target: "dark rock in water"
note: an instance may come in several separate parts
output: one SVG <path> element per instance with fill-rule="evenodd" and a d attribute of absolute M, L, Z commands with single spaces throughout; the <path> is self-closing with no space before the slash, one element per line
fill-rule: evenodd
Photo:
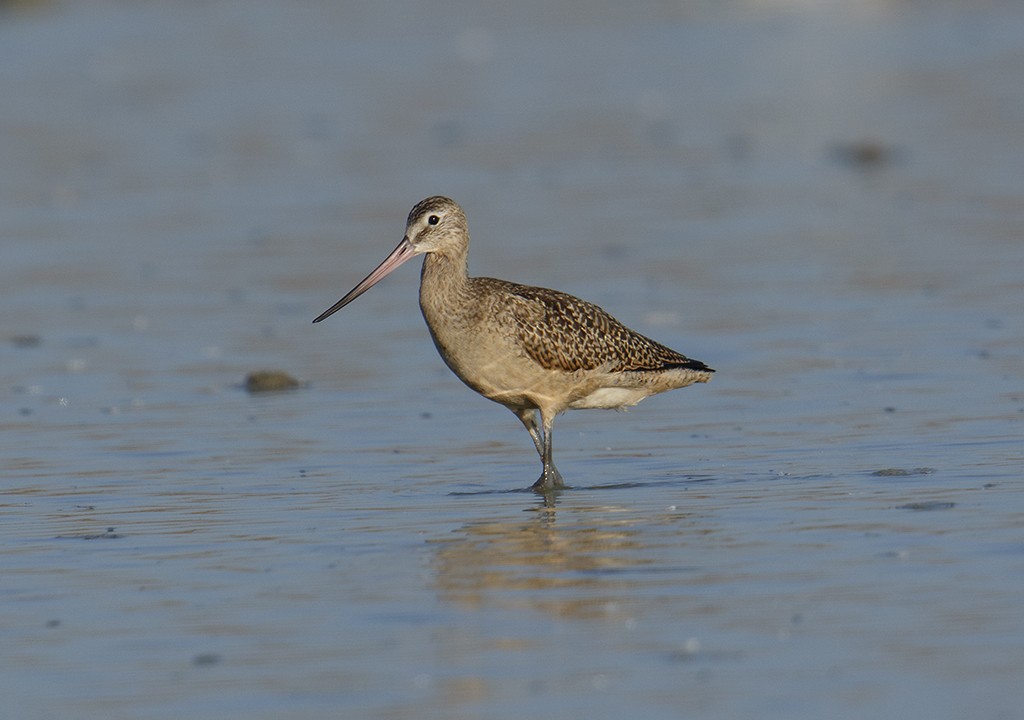
<path fill-rule="evenodd" d="M 851 167 L 863 169 L 876 169 L 891 163 L 900 156 L 900 151 L 878 140 L 865 139 L 863 140 L 844 143 L 836 143 L 831 149 L 831 155 L 837 162 Z"/>
<path fill-rule="evenodd" d="M 245 388 L 249 393 L 270 392 L 294 389 L 299 387 L 299 382 L 287 373 L 279 370 L 263 370 L 251 372 L 247 375 L 245 381 Z"/>
<path fill-rule="evenodd" d="M 119 539 L 125 536 L 114 532 L 114 527 L 108 527 L 105 532 L 97 533 L 90 533 L 70 535 L 61 535 L 55 536 L 55 539 L 82 539 L 86 540 L 109 539 Z"/>
<path fill-rule="evenodd" d="M 40 336 L 32 334 L 17 334 L 9 337 L 9 341 L 16 347 L 23 348 L 31 348 L 38 347 L 42 342 Z"/>
<path fill-rule="evenodd" d="M 896 509 L 910 510 L 915 511 L 929 511 L 951 509 L 957 505 L 953 502 L 937 501 L 924 501 L 922 502 L 913 502 L 898 506 Z"/>
<path fill-rule="evenodd" d="M 910 476 L 931 474 L 935 472 L 934 468 L 921 467 L 911 469 L 897 468 L 888 468 L 877 470 L 871 473 L 874 477 L 906 477 Z"/>
<path fill-rule="evenodd" d="M 196 666 L 202 666 L 217 665 L 221 660 L 220 654 L 208 652 L 209 653 L 200 653 L 192 658 L 192 664 Z"/>

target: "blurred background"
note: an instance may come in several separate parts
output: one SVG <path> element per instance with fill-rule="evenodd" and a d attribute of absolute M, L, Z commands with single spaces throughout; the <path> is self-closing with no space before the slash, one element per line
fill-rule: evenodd
<path fill-rule="evenodd" d="M 28 1 L 0 3 L 0 690 L 12 718 L 592 717 L 1014 718 L 1024 700 L 1018 677 L 1024 658 L 1024 500 L 1019 487 L 1024 459 L 1024 5 L 1013 0 L 825 0 L 421 2 Z M 719 370 L 713 383 L 650 399 L 631 413 L 573 413 L 559 420 L 557 464 L 574 489 L 548 507 L 524 489 L 539 472 L 531 442 L 511 414 L 464 389 L 437 357 L 416 306 L 417 272 L 406 267 L 321 326 L 309 324 L 395 247 L 412 204 L 433 193 L 453 196 L 466 210 L 474 239 L 470 272 L 563 290 L 600 304 L 628 325 Z M 286 393 L 246 392 L 245 376 L 266 369 L 286 371 L 299 385 Z"/>

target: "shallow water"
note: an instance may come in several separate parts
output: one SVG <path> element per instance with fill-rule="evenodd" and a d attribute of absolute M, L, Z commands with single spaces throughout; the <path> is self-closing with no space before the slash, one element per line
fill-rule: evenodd
<path fill-rule="evenodd" d="M 3 227 L 0 455 L 0 693 L 11 717 L 206 718 L 834 717 L 1014 718 L 1024 700 L 1024 495 L 1024 285 L 1023 10 L 1018 4 L 870 3 L 854 9 L 810 2 L 613 5 L 588 11 L 543 2 L 521 7 L 238 3 L 156 5 L 24 3 L 0 12 L 0 217 Z M 628 324 L 718 369 L 714 382 L 651 399 L 627 413 L 567 413 L 555 426 L 556 462 L 573 488 L 548 504 L 525 489 L 540 471 L 531 442 L 512 414 L 464 389 L 437 357 L 416 307 L 416 272 L 407 267 L 323 325 L 309 324 L 396 245 L 411 204 L 434 192 L 464 204 L 474 234 L 473 271 L 566 290 L 601 304 Z M 303 381 L 299 390 L 248 395 L 247 372 L 280 367 Z"/>

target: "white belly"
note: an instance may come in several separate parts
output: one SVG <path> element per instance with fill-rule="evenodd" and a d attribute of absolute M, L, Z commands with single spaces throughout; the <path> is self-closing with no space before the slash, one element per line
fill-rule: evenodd
<path fill-rule="evenodd" d="M 594 391 L 582 398 L 570 404 L 569 408 L 578 409 L 616 409 L 635 405 L 650 394 L 650 390 L 646 388 L 641 389 L 624 387 L 606 387 Z"/>

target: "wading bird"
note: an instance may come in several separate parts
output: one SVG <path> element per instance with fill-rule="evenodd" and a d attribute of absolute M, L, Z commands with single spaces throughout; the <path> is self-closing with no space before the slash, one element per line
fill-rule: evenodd
<path fill-rule="evenodd" d="M 421 273 L 420 306 L 434 342 L 445 363 L 471 389 L 511 410 L 526 427 L 543 462 L 543 472 L 532 488 L 547 493 L 565 485 L 552 460 L 552 425 L 556 416 L 568 409 L 619 409 L 636 404 L 650 395 L 710 380 L 714 370 L 627 328 L 598 306 L 561 292 L 490 278 L 468 276 L 469 231 L 463 209 L 451 199 L 435 195 L 420 202 L 409 213 L 404 238 L 387 258 L 347 294 L 313 321 L 319 322 L 344 307 L 406 261 L 418 255 L 425 255 Z"/>

